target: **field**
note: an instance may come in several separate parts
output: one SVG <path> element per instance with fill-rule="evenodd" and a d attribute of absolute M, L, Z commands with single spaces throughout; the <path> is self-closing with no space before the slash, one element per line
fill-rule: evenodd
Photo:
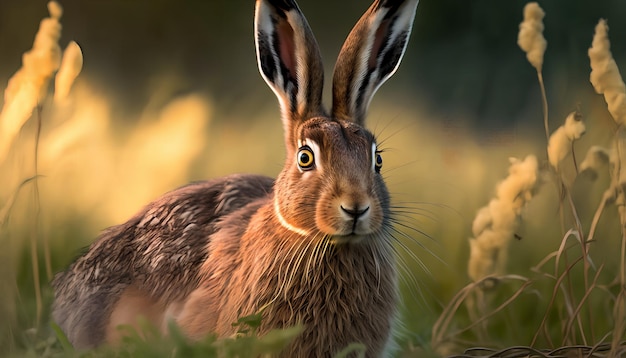
<path fill-rule="evenodd" d="M 537 16 L 547 40 L 547 51 L 529 61 L 516 42 L 526 2 L 512 1 L 505 5 L 480 2 L 451 11 L 424 0 L 419 6 L 413 36 L 399 72 L 381 88 L 370 108 L 368 126 L 383 144 L 385 160 L 384 175 L 393 198 L 404 239 L 399 248 L 403 303 L 400 310 L 399 357 L 464 355 L 469 356 L 620 356 L 626 352 L 626 199 L 620 163 L 626 163 L 623 121 L 626 114 L 626 89 L 616 67 L 626 68 L 626 28 L 615 14 L 626 9 L 622 4 L 540 3 L 547 17 Z M 179 6 L 167 1 L 86 5 L 78 0 L 62 2 L 63 10 L 32 0 L 22 8 L 4 2 L 0 10 L 0 86 L 6 95 L 0 101 L 0 294 L 0 356 L 145 356 L 256 355 L 277 350 L 297 329 L 259 338 L 254 335 L 255 316 L 243 319 L 239 338 L 191 343 L 178 334 L 166 339 L 132 337 L 120 352 L 105 348 L 90 352 L 75 352 L 49 318 L 52 293 L 49 283 L 54 273 L 66 267 L 104 228 L 123 222 L 149 201 L 188 182 L 240 172 L 276 175 L 282 167 L 284 153 L 278 104 L 256 70 L 252 37 L 252 2 L 227 5 L 225 0 L 203 5 L 192 1 Z M 332 1 L 299 2 L 322 46 L 327 74 L 345 35 L 368 4 L 344 4 L 330 15 L 321 9 Z M 118 27 L 106 25 L 122 11 L 136 17 L 141 26 L 122 21 Z M 595 27 L 600 18 L 608 18 L 610 44 L 599 36 L 605 27 Z M 445 30 L 436 18 L 458 22 Z M 470 33 L 462 35 L 466 24 L 474 24 Z M 330 29 L 322 20 L 339 23 Z"/>

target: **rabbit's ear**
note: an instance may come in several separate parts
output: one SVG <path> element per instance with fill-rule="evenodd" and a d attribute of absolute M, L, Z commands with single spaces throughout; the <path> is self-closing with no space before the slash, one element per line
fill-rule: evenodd
<path fill-rule="evenodd" d="M 265 80 L 278 97 L 286 128 L 290 127 L 292 121 L 306 118 L 321 113 L 322 109 L 323 69 L 319 48 L 307 21 L 294 0 L 257 0 L 255 16 L 255 40 L 259 70 Z"/>
<path fill-rule="evenodd" d="M 376 0 L 358 22 L 350 33 L 343 46 L 338 58 L 333 77 L 333 103 L 332 114 L 336 119 L 351 120 L 363 125 L 369 104 L 375 92 L 397 69 L 406 48 L 417 8 L 418 0 Z"/>

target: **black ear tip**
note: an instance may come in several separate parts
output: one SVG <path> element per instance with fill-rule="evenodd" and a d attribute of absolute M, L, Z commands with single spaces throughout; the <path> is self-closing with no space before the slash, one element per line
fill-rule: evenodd
<path fill-rule="evenodd" d="M 405 3 L 409 1 L 405 0 L 382 0 L 382 4 L 381 5 L 388 8 L 391 7 L 396 7 L 400 6 Z"/>
<path fill-rule="evenodd" d="M 297 9 L 298 7 L 295 1 L 293 0 L 258 0 L 259 2 L 261 1 L 265 1 L 274 7 L 280 9 L 284 11 L 289 11 L 293 9 Z"/>

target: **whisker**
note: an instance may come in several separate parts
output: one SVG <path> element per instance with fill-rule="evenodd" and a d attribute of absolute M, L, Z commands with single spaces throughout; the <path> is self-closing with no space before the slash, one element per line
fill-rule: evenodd
<path fill-rule="evenodd" d="M 384 167 L 383 165 L 383 170 L 380 172 L 383 172 L 383 179 L 386 181 L 384 182 L 388 182 L 392 181 L 390 180 L 388 175 L 393 172 L 402 169 L 411 167 L 420 162 L 420 160 L 416 159 L 415 160 L 407 161 L 402 164 L 393 166 L 394 167 Z M 385 151 L 391 151 L 394 149 L 385 149 Z"/>
<path fill-rule="evenodd" d="M 452 212 L 459 216 L 463 215 L 455 208 L 449 205 L 441 203 L 434 202 L 420 201 L 395 201 L 391 207 L 402 207 L 418 209 L 422 207 L 429 207 L 441 209 Z M 405 197 L 408 195 L 405 193 L 389 193 L 393 197 Z"/>
<path fill-rule="evenodd" d="M 318 265 L 321 265 L 324 258 L 327 254 L 327 252 L 332 246 L 330 241 L 330 237 L 327 235 L 325 235 L 322 237 L 323 245 L 322 253 L 320 254 L 318 259 L 319 261 Z"/>
<path fill-rule="evenodd" d="M 433 251 L 418 240 L 410 235 L 396 228 L 393 228 L 394 232 L 395 232 L 419 247 L 432 257 L 441 263 L 447 266 L 447 263 L 441 258 Z M 423 234 L 420 230 L 407 226 L 405 227 L 409 229 L 413 229 L 419 233 Z M 429 238 L 434 242 L 438 243 L 436 240 L 427 235 L 425 236 Z M 409 246 L 404 245 L 407 247 Z"/>
<path fill-rule="evenodd" d="M 299 271 L 302 264 L 304 258 L 306 254 L 309 250 L 313 242 L 313 240 L 308 240 L 304 246 L 302 250 L 298 250 L 297 254 L 298 254 L 296 262 L 295 260 L 295 265 L 292 269 L 290 274 L 290 278 L 288 283 L 288 287 L 291 287 L 291 283 L 296 275 Z M 302 283 L 302 280 L 305 276 L 306 275 L 302 275 L 300 279 Z"/>
<path fill-rule="evenodd" d="M 415 127 L 415 124 L 411 123 L 412 124 L 406 124 L 400 127 L 394 131 L 388 134 L 383 133 L 393 124 L 395 124 L 395 120 L 399 117 L 395 116 L 397 117 L 390 118 L 385 121 L 385 126 L 379 130 L 376 126 L 373 131 L 380 134 L 376 134 L 377 140 L 377 144 L 382 147 L 386 146 L 386 142 L 395 136 L 399 133 L 403 132 L 412 127 Z M 380 138 L 378 137 L 384 134 L 384 137 Z M 377 122 L 377 124 L 381 122 Z"/>
<path fill-rule="evenodd" d="M 400 272 L 399 276 L 400 280 L 409 291 L 413 300 L 417 302 L 426 302 L 426 299 L 423 293 L 422 285 L 415 275 L 413 270 L 411 270 L 408 264 L 404 258 L 400 253 L 396 247 L 392 250 L 398 259 L 397 266 Z"/>
<path fill-rule="evenodd" d="M 308 258 L 306 266 L 306 274 L 305 272 L 307 282 L 310 282 L 310 273 L 318 266 L 317 262 L 317 258 L 321 256 L 320 251 L 323 246 L 323 237 L 318 241 L 319 234 L 316 234 L 314 238 L 311 240 L 314 244 L 313 249 Z M 312 262 L 315 265 L 312 270 L 311 266 Z"/>
<path fill-rule="evenodd" d="M 281 283 L 274 297 L 270 300 L 270 304 L 276 301 L 284 292 L 285 296 L 288 289 L 287 277 L 290 271 L 289 268 L 292 264 L 295 257 L 295 253 L 301 245 L 297 240 L 298 244 L 292 245 L 295 240 L 291 240 L 295 234 L 286 240 L 281 243 L 279 250 L 283 251 L 283 248 L 289 244 L 292 244 L 286 250 L 284 257 L 289 257 L 289 260 L 279 259 L 278 255 L 273 262 L 279 262 L 278 275 L 278 279 Z"/>
<path fill-rule="evenodd" d="M 381 249 L 382 244 L 378 240 L 374 239 L 374 247 L 373 245 L 374 250 L 371 252 L 375 267 L 377 282 L 377 292 L 380 292 L 381 278 L 381 268 L 380 263 L 378 258 L 384 255 L 381 253 L 382 247 Z"/>
<path fill-rule="evenodd" d="M 396 237 L 395 235 L 391 235 L 395 240 L 396 244 L 402 248 L 406 253 L 408 255 L 417 263 L 424 272 L 431 276 L 432 276 L 432 273 L 419 257 L 401 240 Z M 403 236 L 403 237 L 407 237 L 408 236 L 404 233 L 400 231 L 394 229 L 394 232 Z"/>
<path fill-rule="evenodd" d="M 409 225 L 399 220 L 392 217 L 390 220 L 394 225 L 394 226 L 398 226 L 405 229 L 418 234 L 427 238 L 434 242 L 438 242 L 433 236 L 419 229 Z M 405 237 L 409 239 L 424 248 L 423 244 L 413 237 L 405 233 Z M 399 232 L 400 232 L 397 228 L 395 229 Z"/>
<path fill-rule="evenodd" d="M 395 239 L 393 239 L 390 231 L 391 227 L 389 225 L 385 225 L 380 232 L 381 237 L 384 237 L 386 241 L 391 244 L 380 246 L 384 248 L 385 252 L 382 253 L 381 257 L 385 260 L 385 264 L 389 266 L 395 264 L 394 255 L 395 255 L 394 250 L 393 244 L 392 244 Z M 393 240 L 389 240 L 391 237 Z"/>
<path fill-rule="evenodd" d="M 427 219 L 433 222 L 438 222 L 438 221 L 435 216 L 429 214 L 434 214 L 432 213 L 416 213 L 408 211 L 402 211 L 394 210 L 393 212 L 393 216 L 403 218 L 407 220 L 412 220 L 416 218 L 416 217 L 423 218 Z"/>

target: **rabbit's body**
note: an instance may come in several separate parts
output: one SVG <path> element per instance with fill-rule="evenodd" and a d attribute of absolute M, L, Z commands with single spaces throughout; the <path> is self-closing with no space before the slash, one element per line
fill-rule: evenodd
<path fill-rule="evenodd" d="M 182 301 L 199 284 L 199 270 L 207 256 L 208 239 L 219 229 L 220 220 L 237 211 L 254 201 L 265 200 L 272 191 L 273 179 L 254 175 L 234 175 L 214 180 L 190 184 L 167 194 L 151 204 L 124 224 L 107 229 L 91 246 L 86 253 L 77 260 L 64 272 L 58 274 L 53 283 L 56 295 L 52 318 L 64 329 L 70 341 L 78 347 L 92 347 L 105 342 L 108 329 L 116 324 L 110 322 L 110 317 L 120 297 L 129 289 L 144 294 L 146 299 L 153 300 L 163 306 Z"/>
<path fill-rule="evenodd" d="M 55 320 L 68 334 L 68 338 L 78 347 L 91 347 L 118 339 L 117 325 L 126 324 L 133 325 L 133 317 L 142 316 L 158 327 L 166 328 L 168 318 L 178 321 L 191 337 L 200 338 L 210 332 L 229 337 L 238 329 L 231 324 L 243 315 L 255 313 L 266 304 L 260 332 L 307 323 L 300 346 L 294 345 L 286 357 L 297 356 L 296 352 L 318 352 L 314 356 L 323 356 L 322 352 L 341 350 L 347 343 L 365 341 L 375 343 L 378 352 L 385 346 L 391 326 L 396 299 L 396 278 L 390 242 L 334 246 L 326 240 L 314 244 L 304 243 L 271 228 L 281 225 L 275 221 L 273 202 L 273 179 L 254 175 L 234 175 L 216 180 L 191 184 L 169 193 L 146 207 L 143 211 L 124 224 L 110 228 L 66 271 L 57 276 L 54 283 L 56 289 Z M 249 226 L 242 226 L 240 222 L 249 220 Z"/>
<path fill-rule="evenodd" d="M 58 274 L 53 283 L 57 294 L 52 315 L 76 347 L 89 347 L 119 339 L 118 324 L 136 324 L 137 316 L 144 316 L 166 331 L 169 320 L 176 322 L 187 335 L 196 339 L 212 332 L 228 337 L 237 331 L 233 324 L 238 318 L 262 311 L 261 332 L 302 324 L 304 330 L 282 354 L 286 357 L 330 357 L 354 341 L 366 344 L 368 357 L 381 356 L 389 345 L 397 298 L 395 261 L 391 230 L 392 214 L 389 195 L 380 172 L 383 162 L 374 135 L 363 127 L 367 106 L 376 89 L 395 72 L 405 49 L 418 0 L 376 0 L 351 32 L 340 54 L 333 79 L 333 106 L 330 114 L 322 107 L 323 68 L 317 44 L 300 10 L 293 0 L 257 0 L 255 19 L 257 57 L 261 74 L 280 100 L 287 155 L 284 168 L 275 180 L 254 175 L 236 175 L 182 187 L 154 202 L 126 223 L 109 229 L 65 272 Z"/>

